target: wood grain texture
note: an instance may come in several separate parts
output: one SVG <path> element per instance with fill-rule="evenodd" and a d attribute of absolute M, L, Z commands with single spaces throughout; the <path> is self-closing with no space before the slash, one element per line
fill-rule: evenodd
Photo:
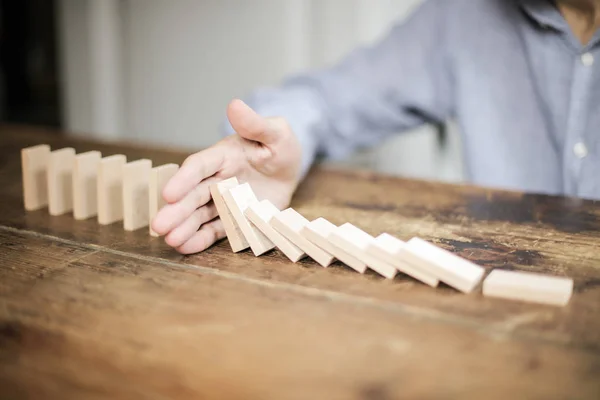
<path fill-rule="evenodd" d="M 29 212 L 23 209 L 19 149 L 45 142 L 54 148 L 70 146 L 81 152 L 98 149 L 105 156 L 124 153 L 129 159 L 148 158 L 156 165 L 182 162 L 190 152 L 96 143 L 55 135 L 31 128 L 3 126 L 0 141 L 0 182 L 5 191 L 0 198 L 0 377 L 0 398 L 120 398 L 368 399 L 421 398 L 502 399 L 515 397 L 596 399 L 600 396 L 600 227 L 600 203 L 401 179 L 365 172 L 313 168 L 290 205 L 309 220 L 323 216 L 338 226 L 349 221 L 374 236 L 387 232 L 405 241 L 417 235 L 484 267 L 487 272 L 497 268 L 547 273 L 574 278 L 574 293 L 568 305 L 562 308 L 483 297 L 478 291 L 465 295 L 442 284 L 434 289 L 401 273 L 391 281 L 369 271 L 364 275 L 335 263 L 326 270 L 309 258 L 293 264 L 277 250 L 256 258 L 249 249 L 235 254 L 225 239 L 199 255 L 181 256 L 145 230 L 125 232 L 119 224 L 100 225 L 92 219 L 77 222 L 71 215 L 50 216 L 45 209 Z"/>

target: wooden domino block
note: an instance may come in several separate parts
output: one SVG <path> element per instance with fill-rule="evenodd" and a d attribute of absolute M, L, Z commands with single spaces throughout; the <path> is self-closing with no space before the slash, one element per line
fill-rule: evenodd
<path fill-rule="evenodd" d="M 409 263 L 429 274 L 434 276 L 441 281 L 458 290 L 465 293 L 471 293 L 482 279 L 485 269 L 473 263 L 422 239 L 418 238 L 413 238 L 406 242 L 404 249 L 403 258 Z"/>
<path fill-rule="evenodd" d="M 270 225 L 271 219 L 276 215 L 280 213 L 280 210 L 272 203 L 268 200 L 263 200 L 258 203 L 254 203 L 247 208 L 245 214 L 248 219 L 270 240 L 274 243 L 277 248 L 294 263 L 306 257 L 306 253 L 301 249 L 276 230 Z"/>
<path fill-rule="evenodd" d="M 301 249 L 311 258 L 323 267 L 328 267 L 334 261 L 335 257 L 330 253 L 308 240 L 300 233 L 305 226 L 310 223 L 307 219 L 295 210 L 290 207 L 276 215 L 271 220 L 271 226 Z"/>
<path fill-rule="evenodd" d="M 228 190 L 222 193 L 224 201 L 234 218 L 251 248 L 255 256 L 259 256 L 274 248 L 275 244 L 270 240 L 255 226 L 249 221 L 245 215 L 245 211 L 252 204 L 258 203 L 258 199 L 250 187 L 249 183 L 243 183 Z"/>
<path fill-rule="evenodd" d="M 393 266 L 401 272 L 406 274 L 430 286 L 435 287 L 439 285 L 439 280 L 434 276 L 420 269 L 415 267 L 406 261 L 403 257 L 405 243 L 397 238 L 387 233 L 383 233 L 375 238 L 375 240 L 367 247 L 367 252 L 373 256 Z"/>
<path fill-rule="evenodd" d="M 330 236 L 330 241 L 335 245 L 341 248 L 350 254 L 363 262 L 370 268 L 388 279 L 392 279 L 397 275 L 398 271 L 395 267 L 373 256 L 367 252 L 368 246 L 375 241 L 374 237 L 355 226 L 350 223 L 345 223 L 332 232 Z"/>
<path fill-rule="evenodd" d="M 75 156 L 73 172 L 73 215 L 76 220 L 83 220 L 97 215 L 97 183 L 98 169 L 102 154 L 98 151 L 88 151 L 90 152 L 80 153 Z"/>
<path fill-rule="evenodd" d="M 311 242 L 331 254 L 340 261 L 351 268 L 362 274 L 366 271 L 367 265 L 341 248 L 334 245 L 330 240 L 330 236 L 338 227 L 324 218 L 320 217 L 312 221 L 308 224 L 304 226 L 300 233 L 304 237 Z"/>
<path fill-rule="evenodd" d="M 539 303 L 548 305 L 561 306 L 567 305 L 573 293 L 573 279 L 567 278 L 550 276 L 537 273 L 524 272 L 500 270 L 493 270 L 484 281 L 482 290 L 484 296 L 500 298 L 519 301 Z"/>
<path fill-rule="evenodd" d="M 167 183 L 174 175 L 178 171 L 179 167 L 177 164 L 166 164 L 152 168 L 150 175 L 149 188 L 149 225 L 159 211 L 166 203 L 162 195 L 162 190 Z M 149 235 L 156 237 L 160 236 L 149 226 Z"/>
<path fill-rule="evenodd" d="M 98 223 L 102 225 L 106 225 L 121 221 L 123 220 L 123 168 L 127 161 L 126 155 L 116 154 L 101 159 L 99 163 L 97 185 L 97 199 L 98 211 L 97 215 Z"/>
<path fill-rule="evenodd" d="M 152 166 L 152 161 L 148 159 L 140 159 L 123 165 L 123 228 L 127 231 L 133 231 L 148 226 L 149 222 L 149 183 L 150 173 Z"/>
<path fill-rule="evenodd" d="M 67 213 L 73 211 L 73 170 L 75 155 L 75 148 L 63 148 L 51 152 L 48 161 L 47 177 L 48 203 L 49 214 L 55 216 Z"/>
<path fill-rule="evenodd" d="M 228 207 L 227 206 L 223 198 L 223 194 L 232 188 L 239 185 L 237 178 L 233 177 L 213 184 L 210 187 L 211 196 L 217 210 L 217 212 L 222 223 L 229 243 L 233 252 L 237 253 L 250 247 L 250 246 L 244 235 Z"/>
<path fill-rule="evenodd" d="M 48 184 L 47 180 L 48 176 L 47 172 L 50 153 L 50 145 L 42 144 L 22 149 L 21 152 L 22 175 L 23 189 L 23 198 L 25 210 L 30 211 L 38 210 L 48 206 Z"/>

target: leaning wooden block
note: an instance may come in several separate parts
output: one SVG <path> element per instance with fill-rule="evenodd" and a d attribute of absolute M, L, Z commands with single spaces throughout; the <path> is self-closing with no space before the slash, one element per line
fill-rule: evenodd
<path fill-rule="evenodd" d="M 102 225 L 111 224 L 123 220 L 123 168 L 127 161 L 126 155 L 116 154 L 101 159 L 99 165 L 98 172 L 97 187 L 98 223 Z"/>
<path fill-rule="evenodd" d="M 73 172 L 73 214 L 75 219 L 80 220 L 86 219 L 97 215 L 97 184 L 98 168 L 101 158 L 101 153 L 98 151 L 89 151 L 75 156 Z"/>
<path fill-rule="evenodd" d="M 441 281 L 458 290 L 465 293 L 469 293 L 478 285 L 482 278 L 485 271 L 483 268 L 473 263 L 422 239 L 418 238 L 412 238 L 406 244 L 404 250 L 403 257 L 407 262 L 429 274 L 435 276 Z"/>
<path fill-rule="evenodd" d="M 328 267 L 336 258 L 330 253 L 311 242 L 301 235 L 302 229 L 310 223 L 305 217 L 292 208 L 288 208 L 275 215 L 271 220 L 271 226 L 283 235 L 306 253 L 311 258 L 324 267 Z"/>
<path fill-rule="evenodd" d="M 301 235 L 314 244 L 333 255 L 337 259 L 351 268 L 362 274 L 366 271 L 367 265 L 341 248 L 334 245 L 330 240 L 330 236 L 338 227 L 324 218 L 320 217 L 312 221 L 308 224 L 304 226 L 300 232 Z"/>
<path fill-rule="evenodd" d="M 405 260 L 403 256 L 405 244 L 406 243 L 387 233 L 383 233 L 375 238 L 375 240 L 367 247 L 367 252 L 373 256 L 393 266 L 401 272 L 406 274 L 430 286 L 435 287 L 439 285 L 439 280 L 434 276 L 412 265 Z"/>
<path fill-rule="evenodd" d="M 333 244 L 341 248 L 353 256 L 365 263 L 371 269 L 388 279 L 392 279 L 397 275 L 398 271 L 395 267 L 379 259 L 374 257 L 367 252 L 368 246 L 375 241 L 374 237 L 355 226 L 350 223 L 345 223 L 339 227 L 331 234 L 330 239 Z"/>
<path fill-rule="evenodd" d="M 281 211 L 272 203 L 268 200 L 262 200 L 261 202 L 250 205 L 246 210 L 245 215 L 268 239 L 272 241 L 279 250 L 293 262 L 296 262 L 307 256 L 305 252 L 272 227 L 270 224 L 272 218 Z"/>
<path fill-rule="evenodd" d="M 75 155 L 75 148 L 64 148 L 58 150 L 52 151 L 49 156 L 47 173 L 49 214 L 55 216 L 64 214 L 73 211 L 73 170 Z"/>
<path fill-rule="evenodd" d="M 217 212 L 222 223 L 229 243 L 233 252 L 239 252 L 246 249 L 250 246 L 239 226 L 225 202 L 223 198 L 223 194 L 232 188 L 239 185 L 237 178 L 233 177 L 213 184 L 210 187 L 211 196 L 217 210 Z"/>
<path fill-rule="evenodd" d="M 565 306 L 570 300 L 573 290 L 573 280 L 568 278 L 549 276 L 537 273 L 499 270 L 493 270 L 484 281 L 483 286 L 483 295 L 487 296 L 519 301 L 530 302 L 559 306 Z"/>
<path fill-rule="evenodd" d="M 48 205 L 48 193 L 47 172 L 50 153 L 50 145 L 42 144 L 22 149 L 21 154 L 23 193 L 24 208 L 28 211 L 38 210 Z"/>
<path fill-rule="evenodd" d="M 227 206 L 241 230 L 255 256 L 259 256 L 273 249 L 276 245 L 246 218 L 245 211 L 251 205 L 259 202 L 248 182 L 234 187 L 223 193 L 223 198 Z"/>
<path fill-rule="evenodd" d="M 152 161 L 148 159 L 141 159 L 123 165 L 123 228 L 127 231 L 133 231 L 148 226 L 149 222 L 149 185 L 150 171 L 152 167 Z"/>
<path fill-rule="evenodd" d="M 179 169 L 178 164 L 166 164 L 152 168 L 150 175 L 149 190 L 149 226 L 159 210 L 167 203 L 162 196 L 162 192 L 164 187 L 167 183 Z M 150 226 L 149 233 L 152 236 L 157 237 L 159 236 Z"/>

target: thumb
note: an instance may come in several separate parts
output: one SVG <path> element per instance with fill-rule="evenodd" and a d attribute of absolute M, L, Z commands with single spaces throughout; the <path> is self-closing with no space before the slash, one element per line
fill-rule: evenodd
<path fill-rule="evenodd" d="M 258 114 L 249 106 L 239 99 L 235 99 L 228 105 L 227 112 L 228 119 L 232 127 L 239 136 L 248 140 L 259 142 L 265 145 L 272 145 L 277 141 L 279 134 L 277 126 L 268 119 L 263 117 Z"/>

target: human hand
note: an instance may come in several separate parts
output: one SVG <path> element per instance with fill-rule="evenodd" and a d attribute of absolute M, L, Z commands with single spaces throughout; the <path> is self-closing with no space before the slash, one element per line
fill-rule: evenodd
<path fill-rule="evenodd" d="M 203 251 L 225 236 L 225 232 L 210 193 L 210 184 L 236 176 L 242 182 L 248 182 L 260 199 L 268 199 L 282 210 L 288 206 L 299 182 L 301 163 L 301 147 L 290 127 L 284 119 L 276 117 L 268 118 L 262 117 L 240 100 L 233 100 L 227 108 L 227 117 L 236 133 L 225 138 L 211 147 L 189 156 L 183 163 L 178 171 L 167 183 L 162 194 L 167 204 L 157 214 L 151 222 L 152 229 L 160 235 L 165 237 L 165 242 L 182 254 L 191 254 Z"/>

